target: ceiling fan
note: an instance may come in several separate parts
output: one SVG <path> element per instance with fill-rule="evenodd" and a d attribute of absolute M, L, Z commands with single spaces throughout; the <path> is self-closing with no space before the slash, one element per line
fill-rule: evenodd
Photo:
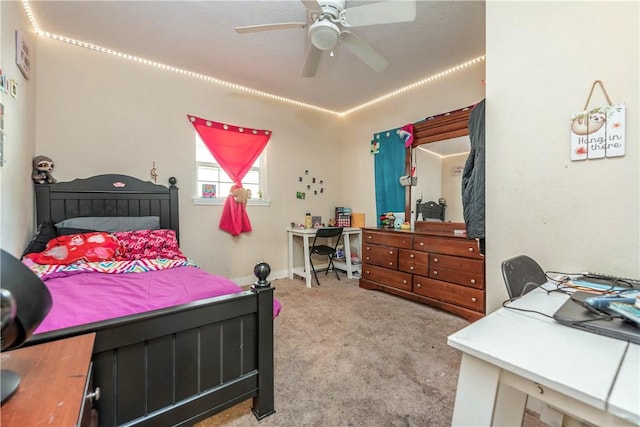
<path fill-rule="evenodd" d="M 308 29 L 311 45 L 308 51 L 302 73 L 303 78 L 315 76 L 323 51 L 331 51 L 339 42 L 374 70 L 379 72 L 385 69 L 389 64 L 388 60 L 360 38 L 350 31 L 350 28 L 372 25 L 414 21 L 416 16 L 416 7 L 415 0 L 389 0 L 346 8 L 346 0 L 301 0 L 309 15 L 311 23 L 293 22 L 243 26 L 235 28 L 238 33 L 246 33 L 275 30 L 290 29 Z"/>

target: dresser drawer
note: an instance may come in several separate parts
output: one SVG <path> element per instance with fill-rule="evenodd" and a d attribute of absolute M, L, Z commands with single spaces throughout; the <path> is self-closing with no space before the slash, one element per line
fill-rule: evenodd
<path fill-rule="evenodd" d="M 429 267 L 429 254 L 424 252 L 403 249 L 399 249 L 398 269 L 405 272 L 423 275 L 428 275 Z"/>
<path fill-rule="evenodd" d="M 415 235 L 413 248 L 416 250 L 442 254 L 446 254 L 479 259 L 483 259 L 483 256 L 480 254 L 478 244 L 476 240 L 453 238 L 448 238 L 420 235 Z"/>
<path fill-rule="evenodd" d="M 369 244 L 364 243 L 363 246 L 363 259 L 366 264 L 372 264 L 396 270 L 398 261 L 398 249 L 394 247 L 391 247 Z"/>
<path fill-rule="evenodd" d="M 438 268 L 442 268 L 458 270 L 484 276 L 484 261 L 460 257 L 438 254 L 429 254 L 429 261 L 431 269 Z"/>
<path fill-rule="evenodd" d="M 368 243 L 390 246 L 394 247 L 411 249 L 413 242 L 413 236 L 414 235 L 402 232 L 381 232 L 369 231 L 363 230 L 363 245 L 370 244 Z"/>
<path fill-rule="evenodd" d="M 412 285 L 412 276 L 411 274 L 370 265 L 363 265 L 362 277 L 368 280 L 381 283 L 385 285 L 409 291 L 411 291 Z"/>
<path fill-rule="evenodd" d="M 478 289 L 484 289 L 484 276 L 481 274 L 471 273 L 463 271 L 451 269 L 441 268 L 431 266 L 428 275 L 430 278 L 453 283 L 462 285 Z"/>
<path fill-rule="evenodd" d="M 483 313 L 485 308 L 485 298 L 484 291 L 431 279 L 424 277 L 415 275 L 413 278 L 413 292 L 433 299 L 446 302 L 477 311 Z"/>

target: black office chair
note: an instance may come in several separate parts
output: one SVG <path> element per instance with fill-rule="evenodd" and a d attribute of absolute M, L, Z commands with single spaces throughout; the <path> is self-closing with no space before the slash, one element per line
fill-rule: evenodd
<path fill-rule="evenodd" d="M 326 271 L 325 276 L 332 269 L 335 273 L 339 281 L 340 278 L 333 263 L 337 250 L 338 245 L 343 231 L 343 227 L 328 227 L 326 228 L 321 228 L 317 229 L 310 251 L 310 264 L 315 278 L 318 285 L 320 285 L 317 275 L 317 273 L 313 263 L 313 255 L 327 256 L 329 262 Z M 335 243 L 331 246 L 319 243 L 318 239 L 324 239 L 327 238 L 336 238 Z"/>
<path fill-rule="evenodd" d="M 506 260 L 502 262 L 502 273 L 510 299 L 522 296 L 548 281 L 545 272 L 537 262 L 528 256 L 524 255 L 520 255 Z"/>

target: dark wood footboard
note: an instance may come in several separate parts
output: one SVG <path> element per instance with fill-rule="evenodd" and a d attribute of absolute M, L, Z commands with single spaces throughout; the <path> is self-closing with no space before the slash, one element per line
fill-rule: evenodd
<path fill-rule="evenodd" d="M 132 425 L 191 425 L 253 396 L 253 414 L 259 419 L 274 413 L 273 304 L 273 288 L 267 287 L 195 302 L 171 308 L 32 336 L 26 346 L 96 331 L 93 359 L 94 386 L 100 388 L 100 399 L 95 403 L 101 426 Z"/>

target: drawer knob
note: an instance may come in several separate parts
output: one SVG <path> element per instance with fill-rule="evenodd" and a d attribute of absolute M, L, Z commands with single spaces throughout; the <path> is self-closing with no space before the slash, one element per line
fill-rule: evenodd
<path fill-rule="evenodd" d="M 476 279 L 471 279 L 471 284 L 474 285 L 476 284 Z"/>
<path fill-rule="evenodd" d="M 424 246 L 424 242 L 420 242 L 420 246 Z"/>
<path fill-rule="evenodd" d="M 370 259 L 370 257 L 367 256 L 366 259 L 368 262 Z"/>
<path fill-rule="evenodd" d="M 410 258 L 415 258 L 415 255 L 414 254 L 410 254 Z"/>
<path fill-rule="evenodd" d="M 366 274 L 370 274 L 370 271 L 368 270 L 366 270 Z"/>
<path fill-rule="evenodd" d="M 368 251 L 369 249 L 370 251 L 370 247 L 368 245 L 365 249 Z"/>
<path fill-rule="evenodd" d="M 411 266 L 410 269 L 413 270 L 414 270 L 414 266 Z"/>
<path fill-rule="evenodd" d="M 422 284 L 418 283 L 415 285 L 419 288 L 422 286 L 420 285 Z"/>
<path fill-rule="evenodd" d="M 392 251 L 391 249 L 389 252 L 390 255 L 393 255 L 394 253 L 393 249 Z"/>
<path fill-rule="evenodd" d="M 101 392 L 100 387 L 96 387 L 94 391 L 93 392 L 86 395 L 86 399 L 87 399 L 93 402 L 93 401 L 97 401 L 99 400 L 101 396 Z"/>
<path fill-rule="evenodd" d="M 393 266 L 393 262 L 389 262 L 389 265 L 392 266 Z"/>
<path fill-rule="evenodd" d="M 370 235 L 369 234 L 368 239 L 370 239 L 374 236 Z"/>
<path fill-rule="evenodd" d="M 469 250 L 469 252 L 474 252 L 474 248 L 471 247 L 467 250 Z"/>
<path fill-rule="evenodd" d="M 434 270 L 433 273 L 434 275 L 438 275 L 438 274 L 437 270 Z"/>
<path fill-rule="evenodd" d="M 440 260 L 438 258 L 434 258 L 434 262 L 438 263 L 437 262 Z"/>
<path fill-rule="evenodd" d="M 477 298 L 476 297 L 472 297 L 471 300 L 472 302 L 476 302 L 477 300 Z"/>
<path fill-rule="evenodd" d="M 403 280 L 403 284 L 406 284 L 408 282 L 405 280 Z"/>

